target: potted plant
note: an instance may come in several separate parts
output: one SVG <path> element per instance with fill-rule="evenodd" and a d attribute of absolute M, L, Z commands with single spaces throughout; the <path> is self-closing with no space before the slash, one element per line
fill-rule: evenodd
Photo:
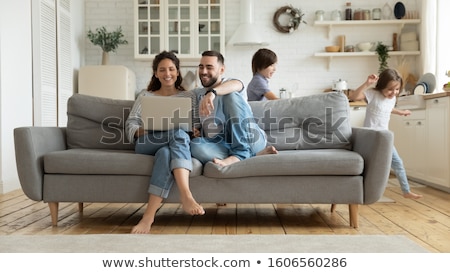
<path fill-rule="evenodd" d="M 381 42 L 378 42 L 376 49 L 376 52 L 378 56 L 379 64 L 379 68 L 378 72 L 380 73 L 386 69 L 387 67 L 388 69 L 387 59 L 390 58 L 388 48 L 389 47 L 385 45 Z"/>
<path fill-rule="evenodd" d="M 115 52 L 119 45 L 124 44 L 128 44 L 127 40 L 123 39 L 124 35 L 120 26 L 114 31 L 110 32 L 103 26 L 99 28 L 96 28 L 95 32 L 88 30 L 87 36 L 92 43 L 101 47 L 103 52 L 102 57 L 102 65 L 107 65 L 109 58 L 109 52 Z"/>

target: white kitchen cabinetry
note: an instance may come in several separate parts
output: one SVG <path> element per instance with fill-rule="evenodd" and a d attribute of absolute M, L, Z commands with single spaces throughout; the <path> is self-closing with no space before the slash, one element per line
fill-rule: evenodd
<path fill-rule="evenodd" d="M 419 182 L 450 192 L 450 126 L 449 122 L 450 106 L 450 97 L 446 96 L 424 100 L 426 106 L 424 110 L 412 110 L 412 115 L 405 117 L 394 115 L 391 117 L 390 128 L 394 133 L 394 143 L 404 163 L 407 174 L 411 180 Z"/>
<path fill-rule="evenodd" d="M 394 134 L 394 138 L 395 146 L 399 154 L 403 161 L 408 176 L 423 180 L 427 180 L 427 167 L 424 162 L 426 151 L 426 136 L 427 126 L 425 110 L 411 110 L 412 114 L 406 117 L 404 116 L 392 115 L 390 127 Z"/>
<path fill-rule="evenodd" d="M 135 59 L 148 60 L 153 58 L 157 54 L 164 50 L 176 52 L 178 57 L 183 60 L 198 59 L 203 51 L 210 50 L 223 51 L 224 47 L 224 18 L 225 12 L 223 0 L 135 0 L 135 18 L 134 22 L 135 34 Z"/>
<path fill-rule="evenodd" d="M 429 125 L 427 132 L 428 141 L 427 154 L 428 161 L 424 163 L 427 165 L 429 173 L 428 176 L 428 180 L 432 183 L 445 187 L 450 188 L 450 177 L 449 173 L 450 163 L 450 153 L 449 144 L 450 132 L 449 119 L 450 97 L 444 97 L 442 98 L 435 98 L 426 101 L 427 121 Z"/>
<path fill-rule="evenodd" d="M 363 127 L 364 123 L 365 116 L 366 112 L 366 107 L 364 106 L 350 106 L 350 122 L 352 127 Z"/>

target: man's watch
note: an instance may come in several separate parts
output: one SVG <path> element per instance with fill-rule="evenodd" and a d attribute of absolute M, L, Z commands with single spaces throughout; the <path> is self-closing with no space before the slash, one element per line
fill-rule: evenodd
<path fill-rule="evenodd" d="M 211 89 L 209 90 L 204 94 L 206 95 L 211 92 L 217 97 L 217 91 L 215 89 Z"/>

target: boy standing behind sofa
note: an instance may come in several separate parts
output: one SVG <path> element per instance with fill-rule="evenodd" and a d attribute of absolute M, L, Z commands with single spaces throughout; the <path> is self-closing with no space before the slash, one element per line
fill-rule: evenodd
<path fill-rule="evenodd" d="M 277 60 L 277 55 L 272 51 L 266 48 L 262 48 L 257 51 L 253 56 L 252 61 L 252 68 L 253 76 L 252 80 L 248 83 L 247 91 L 248 101 L 252 101 L 273 100 L 278 99 L 276 94 L 270 90 L 268 81 L 272 77 L 276 70 Z"/>

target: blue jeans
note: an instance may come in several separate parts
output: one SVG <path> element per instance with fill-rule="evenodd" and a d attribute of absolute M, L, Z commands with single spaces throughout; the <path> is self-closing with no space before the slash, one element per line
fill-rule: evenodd
<path fill-rule="evenodd" d="M 176 130 L 162 131 L 148 131 L 148 134 L 141 136 L 136 140 L 135 151 L 138 154 L 155 155 L 153 169 L 148 192 L 166 199 L 175 180 L 171 170 L 178 168 L 184 168 L 192 172 L 192 163 L 189 142 L 190 144 L 190 137 L 186 132 L 180 129 L 174 129 Z"/>
<path fill-rule="evenodd" d="M 403 193 L 409 193 L 410 189 L 405 169 L 404 168 L 403 162 L 398 153 L 395 147 L 393 147 L 392 156 L 391 168 L 393 169 L 398 180 L 400 184 L 401 189 Z"/>
<path fill-rule="evenodd" d="M 240 94 L 235 92 L 222 96 L 217 96 L 214 101 L 215 111 L 215 118 L 224 125 L 222 131 L 213 137 L 204 137 L 194 138 L 191 142 L 191 150 L 192 156 L 204 164 L 214 158 L 224 159 L 230 156 L 235 156 L 241 160 L 252 157 L 265 148 L 267 139 L 263 130 L 259 127 L 255 121 L 250 107 Z"/>

